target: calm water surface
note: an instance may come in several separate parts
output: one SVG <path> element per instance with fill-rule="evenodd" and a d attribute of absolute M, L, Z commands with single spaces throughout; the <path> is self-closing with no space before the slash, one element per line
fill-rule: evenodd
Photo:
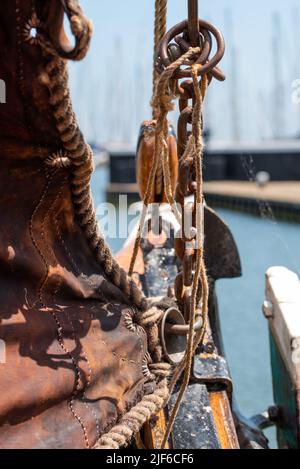
<path fill-rule="evenodd" d="M 223 332 L 226 350 L 234 382 L 236 396 L 241 409 L 246 416 L 250 416 L 265 410 L 273 403 L 271 377 L 267 323 L 261 311 L 261 306 L 264 299 L 264 274 L 268 267 L 276 265 L 283 265 L 300 274 L 300 226 L 296 224 L 261 218 L 228 210 L 220 209 L 218 212 L 231 228 L 239 249 L 242 262 L 243 275 L 240 279 L 221 280 L 217 282 L 217 287 Z M 107 182 L 107 171 L 97 170 L 93 182 L 93 192 L 96 205 L 105 200 L 105 189 Z M 114 251 L 118 250 L 125 240 L 109 240 Z M 273 448 L 275 444 L 274 431 L 269 429 L 268 434 Z"/>

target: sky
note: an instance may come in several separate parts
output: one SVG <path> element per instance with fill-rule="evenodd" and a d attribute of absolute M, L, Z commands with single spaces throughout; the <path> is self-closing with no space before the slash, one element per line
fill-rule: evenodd
<path fill-rule="evenodd" d="M 205 116 L 206 126 L 210 128 L 213 140 L 250 140 L 274 138 L 292 138 L 300 134 L 300 105 L 292 102 L 292 82 L 300 77 L 300 0 L 229 0 L 199 0 L 199 11 L 202 18 L 212 22 L 224 33 L 227 50 L 221 66 L 227 77 L 226 83 L 213 82 L 206 99 Z M 71 86 L 74 104 L 81 125 L 88 139 L 98 143 L 114 141 L 135 141 L 141 121 L 151 116 L 149 104 L 151 95 L 154 5 L 154 0 L 81 0 L 81 4 L 94 26 L 94 34 L 89 55 L 83 62 L 70 65 Z M 169 0 L 168 27 L 172 26 L 187 17 L 187 0 Z"/>

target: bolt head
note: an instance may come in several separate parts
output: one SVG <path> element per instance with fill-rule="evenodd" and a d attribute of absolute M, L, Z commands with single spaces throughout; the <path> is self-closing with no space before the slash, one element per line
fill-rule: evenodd
<path fill-rule="evenodd" d="M 272 318 L 274 315 L 273 305 L 271 301 L 265 300 L 262 307 L 263 314 L 264 314 L 266 318 Z"/>
<path fill-rule="evenodd" d="M 169 59 L 173 62 L 180 58 L 182 54 L 182 52 L 178 44 L 172 43 L 168 45 L 168 53 Z"/>
<path fill-rule="evenodd" d="M 275 406 L 271 406 L 268 408 L 268 412 L 270 420 L 274 422 L 278 420 L 279 416 L 280 410 L 278 406 L 274 405 Z"/>
<path fill-rule="evenodd" d="M 204 344 L 204 351 L 209 354 L 213 354 L 215 350 L 215 346 L 213 342 L 206 342 L 208 343 Z"/>

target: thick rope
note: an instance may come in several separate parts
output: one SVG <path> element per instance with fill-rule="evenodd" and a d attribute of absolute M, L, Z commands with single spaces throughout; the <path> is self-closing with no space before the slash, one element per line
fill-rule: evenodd
<path fill-rule="evenodd" d="M 160 154 L 163 162 L 164 181 L 167 199 L 177 219 L 181 223 L 181 216 L 177 210 L 174 198 L 172 194 L 168 155 L 168 149 L 167 140 L 168 136 L 167 117 L 168 113 L 173 107 L 172 103 L 174 96 L 170 82 L 175 71 L 195 54 L 200 52 L 200 48 L 195 48 L 190 50 L 165 70 L 158 81 L 155 96 L 156 106 L 159 110 L 155 138 L 155 154 L 145 195 L 143 212 L 131 262 L 130 272 L 133 271 L 147 212 L 148 200 L 155 174 L 157 162 Z M 196 250 L 196 265 L 192 288 L 192 295 L 191 316 L 189 320 L 189 330 L 188 343 L 185 358 L 176 370 L 171 385 L 172 392 L 181 374 L 185 370 L 184 376 L 176 402 L 173 408 L 163 440 L 162 448 L 164 448 L 171 432 L 185 392 L 189 383 L 193 356 L 199 344 L 203 339 L 207 325 L 208 303 L 208 284 L 203 254 L 203 246 L 199 246 Z M 192 74 L 195 96 L 195 104 L 193 112 L 192 133 L 186 147 L 193 156 L 197 182 L 196 197 L 197 208 L 196 213 L 196 223 L 197 233 L 200 233 L 200 240 L 203 244 L 204 234 L 204 223 L 202 211 L 204 201 L 203 190 L 203 177 L 202 170 L 203 150 L 202 127 L 202 106 L 208 83 L 207 76 L 202 77 L 200 90 L 198 80 L 198 72 L 199 66 L 192 66 Z M 194 336 L 195 312 L 198 300 L 197 296 L 200 282 L 202 286 L 202 302 L 203 328 Z"/>
<path fill-rule="evenodd" d="M 98 230 L 98 225 L 93 205 L 90 188 L 90 181 L 93 170 L 93 155 L 80 130 L 73 109 L 68 84 L 68 75 L 66 61 L 60 58 L 47 39 L 43 38 L 40 43 L 49 61 L 46 67 L 46 71 L 41 77 L 41 82 L 48 87 L 50 94 L 50 102 L 58 131 L 65 150 L 71 162 L 71 185 L 75 211 L 81 227 L 96 258 L 103 267 L 105 273 L 117 287 L 121 289 L 132 303 L 139 309 L 145 311 L 147 307 L 147 300 L 135 283 L 118 264 L 113 257 L 111 252 Z M 155 154 L 145 196 L 146 210 L 142 215 L 138 236 L 136 242 L 138 250 L 142 228 L 143 229 L 153 181 L 156 173 L 158 160 L 162 157 L 163 164 L 164 182 L 167 189 L 167 199 L 176 217 L 180 220 L 180 215 L 176 210 L 174 198 L 170 190 L 170 171 L 168 161 L 167 143 L 168 135 L 167 114 L 172 108 L 172 102 L 174 95 L 171 85 L 173 72 L 200 51 L 198 47 L 190 50 L 166 69 L 160 77 L 156 89 L 155 99 L 160 110 L 158 118 L 155 140 Z M 109 432 L 101 437 L 95 448 L 104 449 L 117 449 L 129 442 L 132 437 L 151 416 L 157 414 L 165 405 L 169 397 L 168 381 L 165 376 L 170 374 L 167 364 L 154 363 L 151 370 L 160 381 L 156 390 L 153 394 L 146 396 L 122 418 L 121 422 Z M 208 299 L 205 284 L 206 277 L 203 258 L 203 252 L 201 249 L 200 266 L 200 271 L 203 290 L 203 316 L 206 315 Z M 200 341 L 203 333 L 203 329 L 197 333 L 194 341 L 189 342 L 189 350 L 186 356 L 185 364 L 189 363 L 190 350 L 195 351 L 195 344 Z M 82 32 L 82 20 L 79 14 L 73 21 L 72 33 L 77 34 Z M 86 43 L 82 36 L 82 43 L 78 50 L 78 59 L 83 57 L 87 51 L 89 39 Z M 157 332 L 157 322 L 153 340 L 154 348 L 158 349 Z M 181 363 L 176 374 L 178 379 L 183 369 Z M 92 30 L 87 28 L 85 35 L 90 36 Z M 175 386 L 174 376 L 170 386 Z M 191 318 L 190 325 L 192 330 L 193 318 Z M 157 311 L 152 311 L 156 319 Z M 129 270 L 132 272 L 135 261 Z M 197 292 L 193 298 L 195 304 Z M 149 327 L 155 326 L 151 321 Z M 199 134 L 201 138 L 201 129 Z"/>
<path fill-rule="evenodd" d="M 116 425 L 107 433 L 102 436 L 92 449 L 118 449 L 125 446 L 130 442 L 134 435 L 138 433 L 143 425 L 164 408 L 169 398 L 169 393 L 168 384 L 173 370 L 172 366 L 168 363 L 161 362 L 161 358 L 158 331 L 158 324 L 163 316 L 163 311 L 154 305 L 146 312 L 136 317 L 137 322 L 146 330 L 148 338 L 150 357 L 155 362 L 149 363 L 149 369 L 158 384 L 156 390 L 152 394 L 144 396 L 141 401 L 122 417 L 121 421 Z"/>
<path fill-rule="evenodd" d="M 72 56 L 72 60 L 78 61 L 82 59 L 86 56 L 90 43 L 92 35 L 93 30 L 92 23 L 85 16 L 82 9 L 77 0 L 65 0 L 66 9 L 68 13 L 68 17 L 70 22 L 70 28 L 73 35 L 75 39 L 75 44 L 76 54 L 72 54 L 72 50 L 69 54 L 73 55 Z M 48 52 L 48 54 L 55 56 L 58 53 L 51 42 L 51 41 L 43 39 L 43 46 L 44 50 Z"/>
<path fill-rule="evenodd" d="M 39 41 L 46 55 L 50 59 L 41 78 L 42 83 L 47 86 L 50 93 L 50 103 L 53 109 L 53 114 L 56 121 L 56 126 L 65 150 L 71 162 L 71 185 L 75 212 L 80 225 L 86 237 L 87 241 L 97 260 L 102 266 L 107 277 L 125 294 L 129 301 L 139 309 L 143 311 L 147 309 L 147 300 L 142 292 L 136 284 L 119 265 L 114 258 L 108 246 L 99 231 L 97 219 L 94 209 L 90 186 L 91 176 L 94 168 L 93 163 L 93 154 L 90 146 L 86 143 L 78 125 L 72 106 L 71 96 L 68 87 L 68 75 L 66 61 L 54 55 L 54 49 L 48 47 L 49 42 L 43 38 Z"/>
<path fill-rule="evenodd" d="M 135 434 L 139 432 L 141 427 L 153 416 L 155 416 L 165 405 L 169 397 L 168 384 L 166 379 L 163 379 L 154 393 L 150 395 L 147 395 L 122 418 L 119 424 L 113 427 L 109 432 L 102 436 L 93 448 L 94 449 L 118 449 L 127 445 Z"/>
<path fill-rule="evenodd" d="M 153 64 L 153 97 L 156 90 L 157 83 L 159 78 L 159 74 L 156 69 L 157 53 L 159 45 L 161 41 L 166 33 L 167 29 L 167 8 L 168 0 L 155 0 L 155 13 L 154 36 L 154 41 Z M 158 109 L 154 106 L 152 106 L 153 114 L 153 119 L 156 120 L 158 113 Z"/>
<path fill-rule="evenodd" d="M 159 74 L 156 69 L 157 53 L 160 43 L 166 33 L 167 29 L 167 8 L 168 0 L 155 0 L 155 14 L 154 37 L 153 67 L 153 98 L 154 96 L 157 84 L 159 78 Z M 163 171 L 162 162 L 159 161 L 155 177 L 155 195 L 163 195 Z M 152 98 L 152 119 L 155 120 L 158 118 L 159 110 L 153 105 L 154 101 Z"/>

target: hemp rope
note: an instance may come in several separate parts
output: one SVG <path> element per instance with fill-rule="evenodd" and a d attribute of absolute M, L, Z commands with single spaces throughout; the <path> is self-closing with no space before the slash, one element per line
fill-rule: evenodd
<path fill-rule="evenodd" d="M 50 102 L 63 145 L 72 164 L 72 193 L 76 214 L 90 247 L 94 251 L 96 258 L 102 265 L 105 272 L 116 286 L 120 288 L 139 309 L 146 310 L 147 306 L 147 300 L 137 286 L 117 264 L 103 238 L 99 233 L 90 190 L 90 180 L 93 169 L 93 156 L 92 151 L 82 135 L 72 108 L 70 93 L 68 89 L 68 74 L 65 60 L 60 58 L 48 40 L 40 37 L 40 43 L 46 55 L 50 59 L 46 67 L 46 73 L 42 74 L 41 82 L 48 86 L 50 94 Z M 95 448 L 118 448 L 128 442 L 134 433 L 153 415 L 163 408 L 169 396 L 168 381 L 164 379 L 153 394 L 146 396 L 122 418 L 121 422 L 105 435 L 102 436 Z M 173 96 L 170 89 L 167 91 L 168 82 L 171 78 L 174 71 L 197 52 L 199 48 L 191 50 L 165 70 L 159 81 L 157 88 L 157 95 L 161 109 L 159 124 L 156 134 L 156 153 L 151 173 L 155 176 L 159 155 L 163 155 L 164 177 L 166 186 L 168 185 L 170 178 L 166 148 L 167 130 L 166 117 L 172 106 L 172 100 Z M 92 31 L 90 23 L 82 16 L 77 14 L 76 19 L 71 17 L 72 33 L 76 35 L 85 31 L 80 41 L 80 47 L 74 60 L 82 58 L 87 51 Z M 156 370 L 153 366 L 152 372 L 161 377 L 162 368 Z M 175 202 L 172 194 L 168 193 L 167 197 L 169 203 Z M 206 274 L 202 272 L 203 281 Z M 149 189 L 145 193 L 149 197 Z M 164 373 L 168 374 L 168 370 L 164 369 Z M 152 187 L 148 184 L 147 190 Z"/>
<path fill-rule="evenodd" d="M 107 433 L 100 438 L 93 448 L 94 449 L 118 449 L 122 446 L 125 446 L 140 429 L 150 418 L 158 413 L 165 405 L 169 396 L 167 379 L 163 379 L 153 394 L 144 396 L 142 400 L 127 413 L 123 417 L 120 423 L 115 426 Z"/>
<path fill-rule="evenodd" d="M 99 230 L 91 194 L 90 183 L 92 173 L 94 168 L 93 163 L 93 153 L 90 147 L 86 142 L 79 128 L 75 114 L 72 107 L 70 92 L 68 88 L 68 74 L 66 61 L 59 56 L 49 40 L 43 36 L 39 36 L 39 42 L 46 56 L 50 59 L 46 67 L 46 72 L 42 74 L 40 78 L 42 83 L 47 86 L 50 93 L 50 103 L 52 107 L 57 129 L 64 147 L 72 164 L 71 171 L 71 187 L 75 211 L 77 218 L 89 245 L 97 260 L 102 266 L 106 275 L 127 297 L 129 301 L 142 311 L 147 310 L 147 300 L 143 293 L 137 285 L 117 263 Z M 87 53 L 92 33 L 91 23 L 87 21 L 80 8 L 71 17 L 71 28 L 75 36 L 79 33 L 84 35 L 80 38 L 80 45 L 77 56 L 73 60 L 79 60 Z"/>
<path fill-rule="evenodd" d="M 166 33 L 167 29 L 167 8 L 168 0 L 155 0 L 155 13 L 154 36 L 154 40 L 153 63 L 153 97 L 156 90 L 156 86 L 159 78 L 159 74 L 156 69 L 157 51 L 160 43 Z M 157 117 L 158 109 L 152 106 L 153 114 L 154 121 Z"/>
<path fill-rule="evenodd" d="M 155 14 L 154 37 L 153 66 L 153 96 L 154 96 L 157 84 L 159 78 L 159 74 L 156 69 L 157 52 L 160 43 L 166 33 L 167 29 L 167 8 L 168 0 L 155 0 Z M 159 195 L 163 195 L 163 168 L 161 162 L 159 162 L 156 173 L 155 182 L 155 194 Z M 159 113 L 159 109 L 152 105 L 152 119 L 156 120 Z"/>
<path fill-rule="evenodd" d="M 117 449 L 129 443 L 133 436 L 139 432 L 141 428 L 151 417 L 156 415 L 160 410 L 164 408 L 169 397 L 168 383 L 172 372 L 172 367 L 169 363 L 159 362 L 149 363 L 149 368 L 151 372 L 155 377 L 158 384 L 156 390 L 152 394 L 144 396 L 141 401 L 122 417 L 121 421 L 116 425 L 107 433 L 101 436 L 99 440 L 92 449 Z M 150 344 L 149 349 L 150 354 L 154 361 L 157 354 L 160 361 L 161 359 L 158 330 L 158 321 L 162 320 L 163 312 L 158 308 L 154 306 L 146 312 L 137 316 L 138 324 L 142 326 L 146 329 Z"/>
<path fill-rule="evenodd" d="M 199 53 L 201 48 L 191 48 L 181 57 L 164 70 L 158 81 L 154 98 L 156 107 L 159 111 L 155 136 L 155 151 L 144 199 L 143 211 L 131 261 L 129 275 L 132 274 L 140 243 L 143 228 L 151 194 L 151 189 L 159 157 L 162 156 L 164 178 L 167 200 L 181 225 L 181 216 L 176 208 L 176 204 L 171 189 L 171 183 L 166 139 L 168 130 L 167 123 L 168 112 L 173 109 L 172 101 L 175 96 L 170 82 L 175 71 L 195 54 Z M 163 440 L 162 448 L 164 448 L 171 432 L 190 378 L 193 356 L 199 344 L 203 339 L 207 325 L 208 305 L 208 284 L 203 254 L 203 246 L 196 250 L 196 265 L 192 288 L 192 298 L 191 315 L 189 323 L 189 330 L 188 343 L 185 358 L 175 371 L 169 390 L 171 394 L 184 369 L 185 371 L 183 381 L 180 387 L 179 393 L 171 414 Z M 197 181 L 196 200 L 197 207 L 196 216 L 196 222 L 197 232 L 199 229 L 202 243 L 204 234 L 204 222 L 202 216 L 200 218 L 198 208 L 203 206 L 203 176 L 202 172 L 203 154 L 202 125 L 202 107 L 209 80 L 205 74 L 202 78 L 200 91 L 198 80 L 198 71 L 201 66 L 195 66 L 191 68 L 196 101 L 193 112 L 192 134 L 187 144 L 184 155 L 185 159 L 190 151 L 193 155 Z M 193 331 L 195 320 L 194 314 L 197 304 L 197 297 L 200 280 L 202 285 L 202 303 L 203 327 L 194 335 Z"/>

